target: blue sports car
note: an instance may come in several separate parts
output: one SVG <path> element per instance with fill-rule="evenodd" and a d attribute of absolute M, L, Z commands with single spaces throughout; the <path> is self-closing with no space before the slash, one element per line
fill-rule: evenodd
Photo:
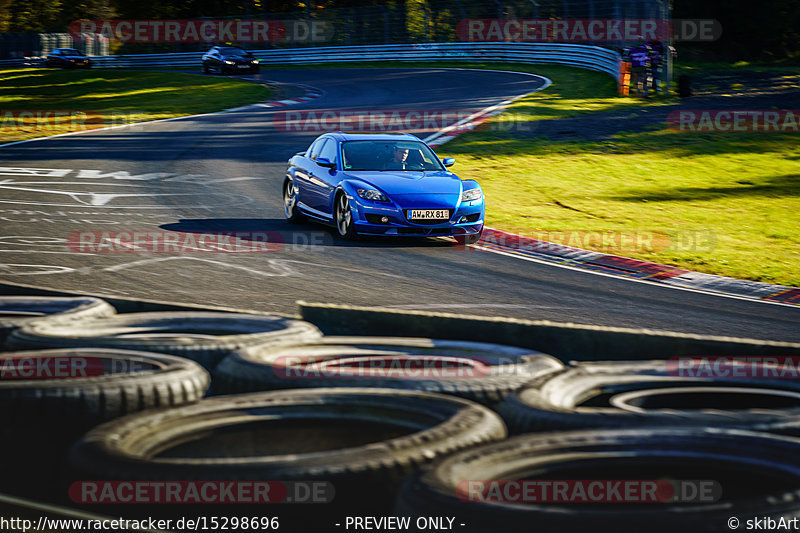
<path fill-rule="evenodd" d="M 334 226 L 341 238 L 349 240 L 361 235 L 414 236 L 452 236 L 461 244 L 476 242 L 480 237 L 483 227 L 485 207 L 482 189 L 475 180 L 462 180 L 446 168 L 453 165 L 454 158 L 440 160 L 429 146 L 412 134 L 362 134 L 337 132 L 320 135 L 305 151 L 297 154 L 290 159 L 282 190 L 286 217 L 289 222 L 300 222 L 307 218 Z"/>

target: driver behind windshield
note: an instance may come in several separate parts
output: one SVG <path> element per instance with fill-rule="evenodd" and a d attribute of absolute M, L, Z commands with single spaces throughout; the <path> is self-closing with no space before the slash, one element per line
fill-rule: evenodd
<path fill-rule="evenodd" d="M 390 153 L 390 160 L 384 164 L 384 170 L 405 170 L 413 168 L 419 169 L 420 167 L 421 154 L 419 154 L 419 150 L 414 150 L 416 157 L 413 161 L 408 158 L 412 151 L 408 146 L 400 145 L 395 145 Z"/>

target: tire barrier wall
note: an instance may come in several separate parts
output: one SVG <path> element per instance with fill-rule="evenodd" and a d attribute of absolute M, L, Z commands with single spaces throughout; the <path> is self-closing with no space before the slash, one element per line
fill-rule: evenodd
<path fill-rule="evenodd" d="M 127 348 L 173 354 L 191 359 L 209 370 L 214 368 L 223 357 L 240 348 L 259 344 L 304 342 L 320 338 L 320 332 L 309 323 L 280 317 L 251 315 L 243 313 L 185 312 L 166 312 L 162 313 L 133 313 L 100 318 L 79 324 L 63 324 L 38 321 L 10 332 L 5 345 L 13 349 L 73 347 Z"/>
<path fill-rule="evenodd" d="M 785 516 L 800 513 L 800 438 L 800 387 L 794 379 L 689 379 L 672 376 L 663 360 L 682 355 L 799 355 L 798 344 L 638 330 L 300 302 L 301 315 L 327 335 L 379 335 L 383 337 L 321 337 L 311 324 L 303 330 L 317 336 L 261 346 L 239 346 L 216 367 L 218 384 L 233 392 L 266 386 L 282 389 L 197 400 L 208 382 L 206 372 L 187 360 L 176 367 L 196 369 L 188 387 L 166 377 L 163 386 L 110 383 L 108 396 L 68 392 L 71 383 L 0 382 L 9 391 L 29 385 L 34 392 L 0 397 L 7 419 L 0 441 L 1 455 L 21 460 L 4 462 L 0 491 L 29 494 L 64 503 L 71 483 L 80 480 L 280 480 L 332 482 L 336 492 L 333 505 L 269 505 L 270 512 L 282 515 L 286 531 L 333 530 L 332 524 L 346 516 L 391 514 L 456 517 L 466 531 L 529 531 L 533 522 L 542 533 L 590 528 L 594 531 L 727 531 L 726 517 Z M 581 505 L 528 502 L 511 505 L 464 499 L 458 484 L 465 480 L 642 479 L 642 475 L 657 480 L 718 480 L 724 499 L 682 507 L 669 501 Z M 167 350 L 157 318 L 169 313 L 143 313 L 89 319 L 49 325 L 44 317 L 11 332 L 11 337 L 43 347 L 104 337 L 98 323 L 121 328 L 115 341 Z M 348 375 L 358 362 L 386 358 L 406 361 L 438 355 L 474 370 L 482 361 L 486 375 L 467 383 L 420 382 Z M 276 382 L 276 358 L 300 355 L 288 369 L 321 360 L 344 372 L 342 376 L 305 384 Z M 122 516 L 209 514 L 207 506 L 84 505 L 82 509 Z M 93 348 L 129 361 L 184 361 L 174 356 L 123 353 L 107 348 Z M 493 383 L 492 372 L 511 366 L 525 379 Z M 182 321 L 212 315 L 235 323 L 242 314 L 181 312 Z M 99 380 L 146 380 L 147 364 L 139 364 L 141 375 L 99 376 Z M 66 356 L 99 354 L 81 346 L 55 351 Z M 247 314 L 247 320 L 292 324 L 293 320 Z M 244 507 L 218 505 L 213 513 L 239 515 Z M 186 343 L 204 351 L 203 340 L 188 337 Z M 19 352 L 4 352 L 4 361 L 27 356 Z M 227 336 L 209 331 L 212 344 Z M 26 357 L 46 357 L 54 352 L 38 351 Z M 550 405 L 529 401 L 538 394 Z M 507 432 L 523 434 L 504 441 Z M 431 386 L 435 392 L 412 390 Z"/>
<path fill-rule="evenodd" d="M 0 454 L 7 459 L 0 463 L 0 492 L 13 491 L 17 494 L 55 498 L 61 496 L 58 483 L 66 465 L 66 450 L 93 426 L 129 414 L 149 409 L 174 407 L 199 401 L 205 394 L 210 381 L 210 375 L 197 364 L 186 359 L 158 353 L 111 349 L 74 348 L 68 349 L 25 351 L 0 353 L 0 409 L 3 413 L 3 422 L 0 426 Z"/>
<path fill-rule="evenodd" d="M 704 377 L 679 376 L 669 370 L 670 366 L 663 361 L 580 363 L 572 367 L 537 378 L 507 397 L 498 409 L 512 434 L 577 429 L 658 426 L 733 427 L 766 431 L 783 428 L 792 422 L 800 421 L 800 379 L 783 377 L 765 364 L 753 362 L 742 368 L 754 376 L 737 376 L 730 372 L 728 376 Z"/>
<path fill-rule="evenodd" d="M 115 309 L 105 301 L 95 298 L 83 297 L 4 296 L 0 298 L 0 346 L 12 331 L 22 326 L 45 320 L 51 323 L 85 319 L 97 317 L 107 317 L 115 314 Z"/>
<path fill-rule="evenodd" d="M 498 416 L 486 407 L 454 397 L 422 392 L 358 388 L 317 389 L 278 391 L 206 399 L 193 405 L 164 411 L 145 412 L 101 425 L 91 431 L 71 450 L 70 461 L 78 479 L 225 481 L 267 480 L 274 481 L 330 482 L 334 487 L 336 506 L 316 505 L 312 517 L 303 505 L 270 505 L 270 512 L 303 521 L 304 531 L 315 526 L 330 526 L 350 514 L 391 512 L 398 487 L 411 472 L 457 450 L 506 438 L 505 426 Z M 168 505 L 167 513 L 184 512 Z"/>
<path fill-rule="evenodd" d="M 640 360 L 663 359 L 686 355 L 725 355 L 762 356 L 767 355 L 800 356 L 800 344 L 737 338 L 684 334 L 664 331 L 581 325 L 553 322 L 414 311 L 401 311 L 387 308 L 308 303 L 300 301 L 301 318 L 317 325 L 325 335 L 362 335 L 425 337 L 504 344 L 538 350 L 555 356 L 563 361 L 622 360 Z"/>
<path fill-rule="evenodd" d="M 557 532 L 629 533 L 724 532 L 738 529 L 748 521 L 797 516 L 800 512 L 800 458 L 797 441 L 771 435 L 743 431 L 681 428 L 651 428 L 631 430 L 582 431 L 525 435 L 459 452 L 412 476 L 401 492 L 396 510 L 398 514 L 417 516 L 440 514 L 457 516 L 469 526 L 458 530 L 470 533 L 501 531 L 505 533 Z M 659 480 L 653 501 L 642 499 L 629 505 L 588 503 L 580 505 L 562 499 L 538 504 L 533 497 L 524 503 L 517 492 L 506 491 L 514 502 L 481 498 L 485 486 L 510 486 L 508 480 L 559 480 Z M 717 480 L 721 494 L 687 503 L 669 501 L 679 493 L 664 476 L 665 472 L 681 472 L 682 479 Z M 474 480 L 482 480 L 475 491 Z"/>
<path fill-rule="evenodd" d="M 297 388 L 344 387 L 394 388 L 451 394 L 491 406 L 536 377 L 562 369 L 564 364 L 549 355 L 524 349 L 494 344 L 414 338 L 364 337 L 326 337 L 312 343 L 275 348 L 262 346 L 239 350 L 223 360 L 214 371 L 215 393 L 224 394 Z"/>

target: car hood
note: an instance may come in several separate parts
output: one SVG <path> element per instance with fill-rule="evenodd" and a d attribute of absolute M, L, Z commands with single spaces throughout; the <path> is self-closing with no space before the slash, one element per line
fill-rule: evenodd
<path fill-rule="evenodd" d="M 76 59 L 85 60 L 90 59 L 86 56 L 79 56 L 72 55 L 68 56 L 60 56 L 68 59 Z"/>
<path fill-rule="evenodd" d="M 391 196 L 395 195 L 416 194 L 461 194 L 462 182 L 460 178 L 454 174 L 446 171 L 362 171 L 354 172 L 345 172 L 348 177 L 365 182 Z"/>

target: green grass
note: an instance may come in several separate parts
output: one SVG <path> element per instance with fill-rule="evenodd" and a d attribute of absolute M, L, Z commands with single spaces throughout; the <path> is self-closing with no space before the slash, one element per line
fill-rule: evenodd
<path fill-rule="evenodd" d="M 761 281 L 800 286 L 800 214 L 800 152 L 793 134 L 743 135 L 731 140 L 731 134 L 702 135 L 660 131 L 620 136 L 611 143 L 561 143 L 541 140 L 531 141 L 481 139 L 482 133 L 470 133 L 439 148 L 440 155 L 456 157 L 459 175 L 479 179 L 487 196 L 487 225 L 532 236 L 541 231 L 645 232 L 670 235 L 672 244 L 666 249 L 642 250 L 636 249 L 610 250 L 623 255 L 699 271 Z M 704 239 L 696 249 L 692 244 L 699 235 Z M 713 235 L 713 246 L 709 246 L 708 235 Z M 564 242 L 557 234 L 551 240 Z"/>
<path fill-rule="evenodd" d="M 614 253 L 704 272 L 800 287 L 800 133 L 685 133 L 668 130 L 665 124 L 656 124 L 647 132 L 621 133 L 603 142 L 554 141 L 544 138 L 517 138 L 511 133 L 491 128 L 462 135 L 439 149 L 441 157 L 457 157 L 457 171 L 462 177 L 479 179 L 487 196 L 487 224 L 493 227 L 567 243 L 573 232 L 597 232 L 610 234 L 667 235 L 650 247 L 628 246 Z M 512 116 L 534 120 L 590 114 L 600 111 L 642 107 L 642 102 L 616 97 L 613 84 L 591 73 L 556 67 L 536 68 L 535 72 L 548 76 L 554 85 L 513 104 L 507 113 Z M 649 106 L 665 104 L 670 99 L 643 104 Z"/>
<path fill-rule="evenodd" d="M 138 122 L 211 112 L 268 99 L 272 91 L 265 86 L 235 79 L 208 77 L 176 73 L 108 70 L 94 69 L 86 71 L 38 69 L 0 70 L 0 141 L 7 142 L 126 122 Z M 22 127 L 4 118 L 8 111 L 60 111 L 85 114 L 88 118 L 82 125 L 79 121 L 65 120 L 55 124 L 52 120 L 27 123 Z"/>

